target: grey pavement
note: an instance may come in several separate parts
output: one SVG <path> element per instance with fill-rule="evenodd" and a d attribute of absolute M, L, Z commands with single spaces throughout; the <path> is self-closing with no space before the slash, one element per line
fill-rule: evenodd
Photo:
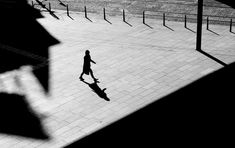
<path fill-rule="evenodd" d="M 169 28 L 162 26 L 162 20 L 147 19 L 146 22 L 149 26 L 142 24 L 142 19 L 133 17 L 127 17 L 127 21 L 132 27 L 122 21 L 120 16 L 106 17 L 112 24 L 103 20 L 101 15 L 93 14 L 88 15 L 92 22 L 84 18 L 84 14 L 72 12 L 70 14 L 73 20 L 66 16 L 65 11 L 56 11 L 61 20 L 56 20 L 48 14 L 44 12 L 45 18 L 37 20 L 55 37 L 62 43 L 50 48 L 51 60 L 51 96 L 45 96 L 42 92 L 40 86 L 29 70 L 21 71 L 22 79 L 27 92 L 27 99 L 36 112 L 46 114 L 48 117 L 42 120 L 47 132 L 53 138 L 48 141 L 44 141 L 4 134 L 0 134 L 0 148 L 51 148 L 62 147 L 76 140 L 92 133 L 140 109 L 153 102 L 210 73 L 223 67 L 222 65 L 195 50 L 196 34 L 192 31 L 196 31 L 196 24 L 188 23 L 188 27 L 192 30 L 185 29 L 183 22 L 175 22 L 167 21 L 166 24 Z M 228 64 L 235 61 L 235 34 L 229 32 L 229 26 L 212 25 L 210 27 L 211 31 L 206 30 L 206 26 L 203 25 L 202 50 Z M 83 58 L 85 50 L 90 50 L 92 59 L 96 62 L 92 67 L 94 74 L 101 82 L 97 84 L 102 88 L 107 88 L 106 92 L 110 101 L 106 101 L 93 92 L 88 86 L 79 80 L 79 76 L 82 70 Z M 3 91 L 14 92 L 15 88 L 11 76 L 15 71 L 7 73 L 1 75 L 1 79 L 6 85 L 8 89 Z M 88 76 L 84 75 L 84 79 L 91 83 L 92 79 Z"/>

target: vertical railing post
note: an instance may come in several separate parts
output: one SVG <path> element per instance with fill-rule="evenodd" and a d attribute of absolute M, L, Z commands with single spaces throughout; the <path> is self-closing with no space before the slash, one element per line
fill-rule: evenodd
<path fill-rule="evenodd" d="M 85 18 L 87 18 L 87 11 L 86 6 L 84 6 Z"/>
<path fill-rule="evenodd" d="M 66 6 L 67 12 L 67 16 L 69 16 L 69 12 L 68 3 Z"/>
<path fill-rule="evenodd" d="M 197 0 L 198 4 L 197 13 L 197 28 L 196 43 L 196 50 L 201 51 L 201 47 L 202 33 L 202 29 L 203 13 L 203 0 Z"/>
<path fill-rule="evenodd" d="M 34 4 L 33 1 L 31 1 L 32 5 L 33 9 L 34 8 Z"/>
<path fill-rule="evenodd" d="M 145 11 L 143 11 L 143 24 L 145 24 Z"/>
<path fill-rule="evenodd" d="M 51 12 L 51 5 L 49 1 L 49 9 Z"/>
<path fill-rule="evenodd" d="M 105 8 L 103 8 L 104 20 L 106 20 L 106 15 Z"/>
<path fill-rule="evenodd" d="M 165 13 L 163 13 L 163 26 L 165 26 Z"/>
<path fill-rule="evenodd" d="M 187 28 L 187 16 L 185 14 L 184 23 L 184 27 Z"/>
<path fill-rule="evenodd" d="M 232 28 L 233 22 L 231 18 L 230 23 L 230 32 L 232 32 Z"/>
<path fill-rule="evenodd" d="M 125 22 L 125 10 L 123 8 L 123 22 Z"/>
<path fill-rule="evenodd" d="M 209 17 L 207 17 L 207 27 L 206 27 L 208 31 L 209 29 Z"/>

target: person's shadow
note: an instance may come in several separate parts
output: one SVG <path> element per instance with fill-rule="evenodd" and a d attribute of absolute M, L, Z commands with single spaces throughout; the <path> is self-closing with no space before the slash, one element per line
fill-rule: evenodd
<path fill-rule="evenodd" d="M 96 84 L 100 82 L 98 81 L 93 82 L 95 83 L 89 83 L 83 80 L 81 80 L 81 81 L 89 86 L 100 98 L 102 98 L 107 101 L 110 101 L 110 99 L 108 98 L 106 93 L 105 92 L 106 88 L 102 89 Z"/>

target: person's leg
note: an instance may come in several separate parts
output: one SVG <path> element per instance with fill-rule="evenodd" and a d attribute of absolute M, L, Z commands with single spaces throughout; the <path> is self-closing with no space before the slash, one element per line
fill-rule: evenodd
<path fill-rule="evenodd" d="M 94 77 L 93 72 L 90 68 L 90 72 L 91 76 L 94 80 L 95 81 L 99 80 L 98 79 Z"/>
<path fill-rule="evenodd" d="M 84 73 L 85 72 L 82 72 L 79 78 L 81 79 L 79 80 L 84 80 L 82 77 Z"/>

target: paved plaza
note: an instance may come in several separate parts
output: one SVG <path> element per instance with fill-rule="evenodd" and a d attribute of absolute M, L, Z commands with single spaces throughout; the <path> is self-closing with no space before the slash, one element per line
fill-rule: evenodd
<path fill-rule="evenodd" d="M 52 139 L 44 141 L 0 133 L 0 148 L 59 148 L 69 144 L 106 126 L 130 114 L 200 78 L 219 69 L 224 66 L 205 55 L 195 50 L 196 46 L 196 24 L 192 23 L 187 23 L 188 29 L 184 28 L 183 22 L 178 22 L 166 21 L 167 27 L 162 25 L 162 21 L 154 19 L 146 19 L 146 25 L 142 23 L 142 19 L 130 16 L 126 18 L 127 23 L 124 23 L 121 16 L 107 16 L 108 22 L 103 20 L 102 15 L 94 14 L 88 14 L 89 20 L 85 18 L 83 13 L 70 12 L 70 16 L 74 19 L 68 18 L 65 11 L 56 11 L 56 15 L 61 19 L 57 20 L 47 13 L 44 13 L 45 17 L 37 21 L 53 36 L 58 39 L 61 43 L 50 48 L 50 62 L 51 68 L 50 72 L 51 78 L 50 80 L 51 92 L 50 96 L 46 96 L 42 93 L 41 88 L 37 81 L 32 75 L 30 71 L 25 71 L 21 76 L 28 94 L 27 100 L 35 111 L 46 115 L 46 118 L 41 119 L 46 131 Z M 228 31 L 230 26 L 210 25 L 210 31 L 206 29 L 206 25 L 203 25 L 202 50 L 223 62 L 229 64 L 235 61 L 235 34 Z M 83 61 L 85 50 L 90 50 L 91 58 L 97 63 L 91 66 L 95 75 L 99 80 L 98 86 L 102 89 L 107 88 L 106 93 L 110 101 L 107 101 L 100 97 L 86 84 L 79 80 L 79 76 L 82 71 Z M 1 75 L 8 87 L 8 91 L 14 91 L 15 86 L 11 83 L 10 72 Z M 90 76 L 84 75 L 84 79 L 89 83 L 94 83 Z"/>

